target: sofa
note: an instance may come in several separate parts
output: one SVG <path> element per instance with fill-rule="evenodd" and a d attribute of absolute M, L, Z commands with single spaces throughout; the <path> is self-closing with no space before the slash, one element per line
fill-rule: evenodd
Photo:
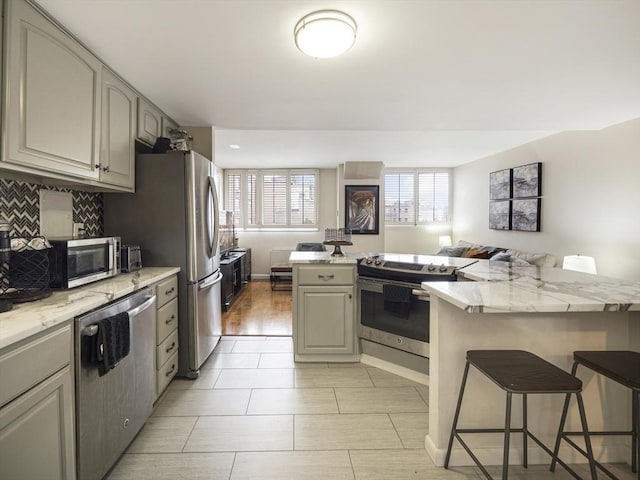
<path fill-rule="evenodd" d="M 519 250 L 493 246 L 488 246 L 460 240 L 456 246 L 444 247 L 435 255 L 454 257 L 485 259 L 493 261 L 499 261 L 508 262 L 515 265 L 531 265 L 549 267 L 555 267 L 557 259 L 555 255 L 548 253 L 532 253 L 524 252 Z"/>

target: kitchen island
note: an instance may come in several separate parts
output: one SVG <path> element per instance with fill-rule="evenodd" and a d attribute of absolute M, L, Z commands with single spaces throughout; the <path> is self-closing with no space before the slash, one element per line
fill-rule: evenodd
<path fill-rule="evenodd" d="M 548 267 L 512 266 L 508 263 L 482 260 L 459 271 L 460 279 L 472 281 L 423 283 L 422 287 L 430 293 L 430 359 L 429 432 L 425 440 L 426 450 L 438 466 L 443 465 L 467 351 L 473 349 L 519 349 L 531 351 L 567 371 L 571 370 L 573 350 L 640 350 L 640 284 Z M 582 368 L 577 374 L 583 381 L 588 422 L 591 430 L 615 429 L 628 431 L 631 414 L 630 396 L 627 390 Z M 459 421 L 460 428 L 501 428 L 504 424 L 505 393 L 483 376 L 471 368 Z M 529 427 L 545 444 L 553 446 L 562 408 L 563 397 L 559 395 L 529 395 Z M 605 462 L 630 462 L 630 445 L 628 437 L 593 437 L 594 451 L 598 459 Z M 484 464 L 501 464 L 503 434 L 466 436 L 473 451 Z M 473 465 L 472 461 L 456 442 L 450 465 Z M 529 463 L 550 463 L 550 458 L 530 441 Z M 561 458 L 578 463 L 587 461 L 565 444 L 561 450 Z M 514 437 L 511 443 L 511 460 L 514 464 L 522 461 L 521 441 Z M 577 409 L 573 400 L 568 421 L 569 430 L 578 430 Z M 513 427 L 521 424 L 520 404 L 515 402 L 512 420 Z"/>
<path fill-rule="evenodd" d="M 356 270 L 357 261 L 362 255 L 346 254 L 342 256 L 331 256 L 330 252 L 296 251 L 291 253 L 289 260 L 293 270 L 293 326 L 294 360 L 298 362 L 359 362 L 359 351 L 357 329 Z"/>

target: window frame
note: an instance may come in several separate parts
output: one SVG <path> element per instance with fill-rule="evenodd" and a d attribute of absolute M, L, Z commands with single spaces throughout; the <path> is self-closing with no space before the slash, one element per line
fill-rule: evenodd
<path fill-rule="evenodd" d="M 383 204 L 385 222 L 385 226 L 440 226 L 451 225 L 452 221 L 453 193 L 453 171 L 449 168 L 425 168 L 414 167 L 410 168 L 389 168 L 384 170 L 383 175 L 383 182 L 385 189 Z M 419 178 L 420 174 L 437 174 L 440 173 L 445 173 L 449 176 L 447 186 L 448 190 L 447 201 L 447 221 L 418 221 L 420 214 L 419 209 L 420 205 L 419 198 Z M 398 221 L 388 220 L 386 214 L 387 191 L 386 186 L 386 174 L 412 174 L 413 180 L 413 195 L 414 209 L 412 221 Z"/>
<path fill-rule="evenodd" d="M 239 219 L 236 223 L 236 228 L 240 230 L 290 231 L 311 230 L 317 231 L 319 227 L 319 185 L 320 177 L 318 169 L 224 169 L 224 185 L 225 189 L 224 200 L 225 209 L 229 207 L 228 203 L 230 199 L 226 190 L 228 185 L 228 176 L 240 174 L 240 204 Z M 292 204 L 291 199 L 292 187 L 291 182 L 292 176 L 309 175 L 314 177 L 314 199 L 313 211 L 315 218 L 315 224 L 305 224 L 291 223 L 291 213 Z M 264 224 L 263 204 L 264 178 L 270 175 L 284 175 L 286 186 L 286 222 L 282 224 Z M 256 175 L 255 196 L 255 222 L 250 223 L 248 219 L 249 207 L 249 194 L 248 181 L 251 175 Z"/>

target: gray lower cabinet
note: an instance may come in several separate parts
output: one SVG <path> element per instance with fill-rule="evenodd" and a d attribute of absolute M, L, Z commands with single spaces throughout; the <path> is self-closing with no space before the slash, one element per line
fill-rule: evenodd
<path fill-rule="evenodd" d="M 0 401 L 0 479 L 58 480 L 72 480 L 76 478 L 75 467 L 73 391 L 73 379 L 71 363 L 71 325 L 67 324 L 27 342 L 0 353 L 0 375 L 3 392 Z"/>
<path fill-rule="evenodd" d="M 50 172 L 88 179 L 98 180 L 100 172 L 97 167 L 99 163 L 102 64 L 94 55 L 56 26 L 27 2 L 21 0 L 5 1 L 5 66 L 4 105 L 2 122 L 6 140 L 3 145 L 2 168 L 31 173 L 36 171 Z"/>
<path fill-rule="evenodd" d="M 133 190 L 135 185 L 135 150 L 137 94 L 126 84 L 110 71 L 103 67 L 102 76 L 102 124 L 100 158 L 99 168 L 100 172 L 100 181 Z"/>
<path fill-rule="evenodd" d="M 158 399 L 176 374 L 178 370 L 178 291 L 177 276 L 174 275 L 155 284 L 156 302 L 155 349 L 154 361 L 155 369 L 154 375 L 155 393 L 154 401 Z"/>
<path fill-rule="evenodd" d="M 308 361 L 349 362 L 358 360 L 357 338 L 355 324 L 355 267 L 340 265 L 294 265 L 293 274 L 294 356 L 296 361 Z"/>

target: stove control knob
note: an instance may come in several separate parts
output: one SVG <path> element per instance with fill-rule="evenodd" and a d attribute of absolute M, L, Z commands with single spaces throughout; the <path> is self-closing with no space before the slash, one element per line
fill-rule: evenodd
<path fill-rule="evenodd" d="M 376 266 L 378 266 L 382 264 L 384 262 L 380 259 L 376 259 L 374 263 L 375 263 Z"/>
<path fill-rule="evenodd" d="M 439 272 L 446 272 L 448 269 L 443 263 L 439 268 Z"/>
<path fill-rule="evenodd" d="M 434 264 L 430 264 L 427 268 L 428 271 L 431 272 L 435 271 L 436 270 L 436 266 Z"/>
<path fill-rule="evenodd" d="M 368 264 L 368 265 L 372 263 L 373 263 L 373 259 L 371 257 L 367 257 L 366 260 L 366 264 Z"/>

